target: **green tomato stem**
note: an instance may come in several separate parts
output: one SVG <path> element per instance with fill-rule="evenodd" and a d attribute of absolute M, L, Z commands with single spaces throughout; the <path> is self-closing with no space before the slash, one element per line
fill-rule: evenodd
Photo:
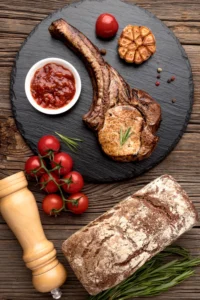
<path fill-rule="evenodd" d="M 52 175 L 51 172 L 55 170 L 58 170 L 59 165 L 54 168 L 50 170 L 48 170 L 43 161 L 43 157 L 39 155 L 37 156 L 39 157 L 41 166 L 40 169 L 44 169 L 45 171 L 49 176 L 49 179 L 46 183 L 45 181 L 45 186 L 46 186 L 48 182 L 53 181 L 56 185 L 57 186 L 60 193 L 61 197 L 63 201 L 63 206 L 59 209 L 58 210 L 54 209 L 53 211 L 55 214 L 59 214 L 62 210 L 66 210 L 66 202 L 72 202 L 73 200 L 72 201 L 65 198 L 65 197 L 61 188 L 61 185 L 58 183 L 57 182 Z M 42 189 L 44 188 L 43 186 Z"/>

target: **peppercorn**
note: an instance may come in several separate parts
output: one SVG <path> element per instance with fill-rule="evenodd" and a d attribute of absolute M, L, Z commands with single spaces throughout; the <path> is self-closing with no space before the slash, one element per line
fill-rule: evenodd
<path fill-rule="evenodd" d="M 162 68 L 158 68 L 157 71 L 159 73 L 163 72 L 162 71 Z"/>
<path fill-rule="evenodd" d="M 175 103 L 176 101 L 176 99 L 174 97 L 172 100 L 172 103 Z"/>
<path fill-rule="evenodd" d="M 162 77 L 159 75 L 157 75 L 157 79 L 160 79 Z"/>
<path fill-rule="evenodd" d="M 156 81 L 155 85 L 158 86 L 160 85 L 160 82 L 158 81 Z"/>
<path fill-rule="evenodd" d="M 106 55 L 107 52 L 106 49 L 100 49 L 101 56 L 102 55 Z"/>
<path fill-rule="evenodd" d="M 171 83 L 171 79 L 169 79 L 168 78 L 167 83 Z"/>
<path fill-rule="evenodd" d="M 174 81 L 175 80 L 175 76 L 172 76 L 171 79 L 171 81 Z"/>

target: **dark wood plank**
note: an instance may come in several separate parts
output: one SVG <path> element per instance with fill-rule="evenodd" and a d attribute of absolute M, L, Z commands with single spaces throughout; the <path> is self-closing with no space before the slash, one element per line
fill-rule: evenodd
<path fill-rule="evenodd" d="M 66 263 L 60 249 L 61 244 L 64 239 L 84 224 L 109 208 L 123 197 L 136 190 L 163 173 L 170 173 L 179 181 L 189 194 L 199 212 L 200 210 L 199 200 L 200 188 L 199 144 L 200 138 L 200 92 L 199 88 L 200 82 L 200 31 L 200 0 L 194 0 L 170 0 L 166 1 L 160 0 L 129 0 L 149 10 L 163 20 L 174 32 L 183 44 L 191 62 L 194 75 L 195 89 L 193 112 L 187 131 L 174 151 L 158 166 L 141 177 L 118 184 L 104 185 L 85 185 L 85 191 L 91 197 L 91 206 L 83 222 L 81 218 L 75 218 L 66 212 L 57 219 L 46 217 L 41 210 L 41 202 L 44 194 L 39 192 L 34 183 L 30 183 L 30 187 L 36 196 L 46 235 L 55 243 L 61 262 Z M 50 13 L 68 3 L 73 2 L 69 0 L 64 2 L 60 0 L 38 1 L 31 0 L 7 1 L 1 0 L 0 5 L 0 92 L 1 97 L 0 106 L 0 179 L 23 168 L 24 162 L 31 152 L 25 144 L 17 131 L 13 121 L 9 98 L 9 77 L 13 61 L 17 51 L 24 39 L 33 28 L 37 24 Z M 22 252 L 17 242 L 5 223 L 0 216 L 0 300 L 13 300 L 50 299 L 49 295 L 41 295 L 32 288 L 30 272 L 25 268 L 21 258 Z M 200 269 L 198 268 L 195 275 L 189 281 L 154 299 L 173 300 L 181 299 L 188 300 L 198 300 L 200 296 L 199 280 L 200 276 Z M 82 288 L 69 268 L 69 280 L 63 287 L 64 293 L 63 299 L 78 300 L 88 299 Z M 200 228 L 195 228 L 184 236 L 177 242 L 190 250 L 195 255 L 200 255 L 199 241 L 200 237 Z M 102 201 L 102 194 L 105 199 Z"/>
<path fill-rule="evenodd" d="M 199 21 L 199 16 L 200 4 L 198 0 L 192 0 L 194 1 L 186 0 L 179 0 L 175 1 L 171 0 L 165 1 L 163 4 L 163 0 L 150 1 L 146 0 L 135 0 L 137 1 L 129 0 L 125 0 L 125 2 L 138 4 L 139 6 L 149 10 L 159 18 L 163 20 L 171 20 L 178 21 L 176 20 L 187 21 Z M 24 19 L 39 20 L 44 17 L 51 12 L 62 7 L 63 5 L 68 3 L 77 2 L 76 0 L 66 0 L 63 4 L 63 0 L 51 0 L 47 2 L 43 1 L 38 1 L 36 6 L 34 0 L 30 0 L 26 1 L 21 0 L 19 1 L 15 0 L 6 2 L 0 4 L 0 16 L 20 18 L 23 16 Z"/>
<path fill-rule="evenodd" d="M 179 21 L 165 21 L 164 23 L 170 28 L 179 39 L 182 44 L 200 45 L 200 23 L 198 22 L 193 22 L 187 21 L 183 22 Z"/>

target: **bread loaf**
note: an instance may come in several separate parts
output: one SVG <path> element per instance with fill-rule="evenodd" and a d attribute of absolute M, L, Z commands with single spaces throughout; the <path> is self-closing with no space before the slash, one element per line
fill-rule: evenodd
<path fill-rule="evenodd" d="M 112 287 L 116 285 L 131 275 L 138 269 L 148 260 L 174 241 L 181 235 L 192 227 L 197 222 L 197 214 L 193 205 L 186 193 L 174 179 L 168 175 L 163 175 L 146 186 L 131 196 L 122 201 L 107 212 L 74 234 L 64 242 L 62 248 L 64 253 L 76 275 L 90 295 L 95 295 L 102 291 Z"/>

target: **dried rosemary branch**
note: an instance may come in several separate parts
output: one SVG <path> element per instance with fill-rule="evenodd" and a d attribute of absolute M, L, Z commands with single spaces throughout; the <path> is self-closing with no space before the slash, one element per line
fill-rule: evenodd
<path fill-rule="evenodd" d="M 107 290 L 95 296 L 90 296 L 88 300 L 125 300 L 140 297 L 151 296 L 155 296 L 160 294 L 166 291 L 170 288 L 180 283 L 194 274 L 194 267 L 199 266 L 200 264 L 200 258 L 190 257 L 189 253 L 186 249 L 176 246 L 170 246 L 149 261 L 131 276 L 113 288 Z M 181 258 L 173 260 L 169 262 L 169 256 L 176 254 Z M 166 262 L 166 258 L 168 258 L 168 262 Z"/>
<path fill-rule="evenodd" d="M 127 130 L 126 129 L 124 133 L 121 127 L 120 131 L 120 145 L 123 146 L 127 140 L 128 140 L 131 135 L 131 128 L 130 126 Z"/>
<path fill-rule="evenodd" d="M 66 144 L 71 151 L 75 152 L 77 151 L 79 146 L 78 142 L 83 142 L 83 140 L 76 138 L 71 138 L 63 135 L 56 132 L 55 132 L 60 138 L 62 141 L 62 142 Z"/>

